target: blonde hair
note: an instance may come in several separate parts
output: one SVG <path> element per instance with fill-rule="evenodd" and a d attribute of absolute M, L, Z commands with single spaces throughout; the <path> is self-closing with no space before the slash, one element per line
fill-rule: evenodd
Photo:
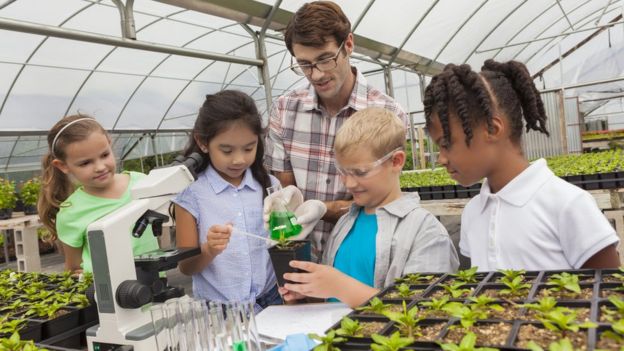
<path fill-rule="evenodd" d="M 345 155 L 353 151 L 357 148 L 363 146 L 370 149 L 375 157 L 381 157 L 393 150 L 399 148 L 403 148 L 405 143 L 406 129 L 404 125 L 398 117 L 392 112 L 386 109 L 375 107 L 371 107 L 359 111 L 348 118 L 340 128 L 336 135 L 334 146 L 335 153 L 341 155 Z"/>
<path fill-rule="evenodd" d="M 69 144 L 87 139 L 92 133 L 98 131 L 107 136 L 106 130 L 93 118 L 85 115 L 79 115 L 65 116 L 51 128 L 47 136 L 47 140 L 49 149 L 42 159 L 42 166 L 41 187 L 40 194 L 37 206 L 39 215 L 42 223 L 50 232 L 53 239 L 57 239 L 56 222 L 56 216 L 59 211 L 61 205 L 72 193 L 75 189 L 73 184 L 67 175 L 53 165 L 52 160 L 57 159 L 64 161 L 66 157 L 65 149 Z"/>

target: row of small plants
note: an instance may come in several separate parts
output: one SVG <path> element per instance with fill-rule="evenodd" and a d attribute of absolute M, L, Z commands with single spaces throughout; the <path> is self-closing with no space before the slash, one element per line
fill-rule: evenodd
<path fill-rule="evenodd" d="M 496 272 L 482 273 L 473 268 L 452 274 L 411 274 L 403 277 L 330 328 L 324 337 L 312 336 L 321 342 L 319 349 L 330 350 L 334 349 L 357 350 L 371 349 L 388 351 L 404 349 L 457 350 L 461 351 L 507 349 L 575 351 L 573 350 L 609 350 L 624 351 L 624 270 L 594 270 L 527 272 L 520 270 L 503 270 Z"/>
<path fill-rule="evenodd" d="M 79 279 L 71 276 L 69 272 L 54 274 L 30 273 L 21 273 L 8 270 L 0 271 L 0 343 L 16 334 L 22 339 L 38 341 L 45 339 L 89 321 L 97 317 L 97 313 L 92 308 L 85 294 L 86 289 L 93 283 L 91 274 L 85 274 Z M 66 324 L 63 326 L 57 326 L 61 321 Z"/>
<path fill-rule="evenodd" d="M 624 186 L 624 150 L 616 149 L 597 153 L 574 154 L 551 157 L 546 159 L 549 167 L 556 175 L 576 185 L 588 190 L 604 188 L 614 188 Z M 401 188 L 415 190 L 424 195 L 425 199 L 434 199 L 472 197 L 478 193 L 478 187 L 466 188 L 459 185 L 453 180 L 445 169 L 440 168 L 435 170 L 414 172 L 404 172 L 401 176 Z"/>
<path fill-rule="evenodd" d="M 607 140 L 619 138 L 624 138 L 624 130 L 614 130 L 610 131 L 598 131 L 586 132 L 582 133 L 582 141 L 603 140 Z"/>
<path fill-rule="evenodd" d="M 36 206 L 41 186 L 39 178 L 30 179 L 19 186 L 19 193 L 17 193 L 16 183 L 7 179 L 0 178 L 0 219 L 5 219 L 10 218 L 14 208 L 16 205 L 18 198 L 23 202 L 25 214 L 36 214 Z"/>

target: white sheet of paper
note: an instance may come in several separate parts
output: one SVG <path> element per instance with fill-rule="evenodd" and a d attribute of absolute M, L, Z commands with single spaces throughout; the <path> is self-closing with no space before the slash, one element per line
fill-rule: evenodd
<path fill-rule="evenodd" d="M 353 310 L 343 303 L 310 303 L 308 304 L 284 305 L 272 305 L 267 307 L 256 316 L 256 320 L 259 334 L 273 339 L 285 340 L 286 336 L 299 333 L 315 333 L 322 336 L 326 330 L 338 321 L 344 316 Z"/>

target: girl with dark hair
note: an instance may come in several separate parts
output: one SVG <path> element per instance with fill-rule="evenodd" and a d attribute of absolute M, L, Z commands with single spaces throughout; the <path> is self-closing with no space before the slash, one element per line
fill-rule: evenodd
<path fill-rule="evenodd" d="M 426 90 L 424 100 L 426 124 L 429 134 L 440 150 L 438 162 L 447 169 L 453 179 L 466 187 L 484 179 L 480 193 L 467 204 L 462 214 L 461 225 L 460 252 L 471 259 L 472 266 L 478 266 L 481 271 L 504 269 L 544 270 L 580 268 L 614 268 L 620 266 L 616 248 L 619 239 L 589 193 L 555 176 L 542 158 L 530 164 L 523 153 L 522 144 L 523 129 L 534 130 L 548 135 L 544 105 L 525 64 L 514 61 L 502 63 L 487 59 L 480 72 L 472 71 L 469 65 L 447 65 L 441 74 L 435 75 Z"/>
<path fill-rule="evenodd" d="M 257 309 L 282 302 L 277 290 L 276 279 L 264 241 L 241 235 L 231 235 L 234 228 L 268 238 L 268 234 L 263 226 L 262 207 L 267 187 L 279 184 L 276 178 L 269 175 L 263 165 L 263 130 L 260 116 L 252 98 L 242 92 L 226 90 L 207 97 L 199 111 L 185 155 L 197 152 L 203 155 L 204 162 L 198 169 L 198 179 L 175 198 L 176 232 L 176 243 L 178 247 L 201 247 L 202 254 L 180 262 L 179 267 L 182 273 L 193 276 L 193 296 L 214 301 L 235 301 L 256 299 Z"/>

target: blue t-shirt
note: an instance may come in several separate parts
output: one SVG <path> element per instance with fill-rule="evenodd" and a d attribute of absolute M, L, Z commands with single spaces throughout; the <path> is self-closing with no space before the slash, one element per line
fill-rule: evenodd
<path fill-rule="evenodd" d="M 376 256 L 376 246 L 377 220 L 375 214 L 366 214 L 363 207 L 359 213 L 352 228 L 342 243 L 336 254 L 334 262 L 334 267 L 343 273 L 369 286 L 374 287 L 374 276 Z"/>

